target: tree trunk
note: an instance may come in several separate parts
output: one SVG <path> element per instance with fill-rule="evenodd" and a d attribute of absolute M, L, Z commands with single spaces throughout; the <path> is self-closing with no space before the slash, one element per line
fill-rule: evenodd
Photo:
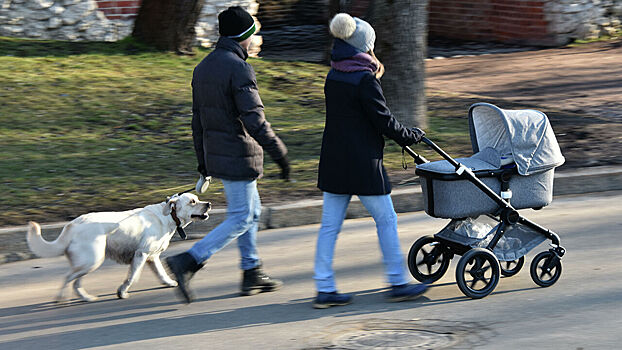
<path fill-rule="evenodd" d="M 135 22 L 132 36 L 161 50 L 173 51 L 182 54 L 193 54 L 192 48 L 196 37 L 195 26 L 204 4 L 204 0 L 143 0 Z"/>
<path fill-rule="evenodd" d="M 375 0 L 371 17 L 371 23 L 376 30 L 377 38 L 374 51 L 385 66 L 386 70 L 385 75 L 381 78 L 383 88 L 388 105 L 395 117 L 407 126 L 427 127 L 425 91 L 425 62 L 427 47 L 428 0 Z"/>

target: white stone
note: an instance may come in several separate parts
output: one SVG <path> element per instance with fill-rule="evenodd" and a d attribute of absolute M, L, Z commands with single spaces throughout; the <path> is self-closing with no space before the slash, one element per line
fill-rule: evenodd
<path fill-rule="evenodd" d="M 102 40 L 103 36 L 107 33 L 105 27 L 100 24 L 94 24 L 88 28 L 84 36 L 86 40 L 96 41 L 97 40 Z"/>
<path fill-rule="evenodd" d="M 66 10 L 65 7 L 59 5 L 55 5 L 50 8 L 50 10 L 51 12 L 56 15 L 60 15 Z"/>
<path fill-rule="evenodd" d="M 218 12 L 215 6 L 205 4 L 202 10 L 202 15 L 206 14 L 208 15 L 217 14 Z"/>
<path fill-rule="evenodd" d="M 565 14 L 574 13 L 578 13 L 583 12 L 589 9 L 592 6 L 573 3 L 565 7 L 561 12 Z"/>
<path fill-rule="evenodd" d="M 611 27 L 603 27 L 600 33 L 601 35 L 614 36 L 617 34 L 617 28 Z"/>
<path fill-rule="evenodd" d="M 76 28 L 79 32 L 83 32 L 87 30 L 88 30 L 89 27 L 92 26 L 93 22 L 89 21 L 84 21 L 84 20 L 77 24 Z"/>
<path fill-rule="evenodd" d="M 38 10 L 47 9 L 54 5 L 54 1 L 52 0 L 29 0 L 28 4 L 31 9 Z"/>
<path fill-rule="evenodd" d="M 19 26 L 4 25 L 6 26 L 2 26 L 3 31 L 10 34 L 10 35 L 14 35 L 21 34 L 23 31 L 23 27 Z"/>
<path fill-rule="evenodd" d="M 53 17 L 49 19 L 47 27 L 49 29 L 55 29 L 61 27 L 62 23 L 62 19 L 61 19 L 58 17 Z"/>
<path fill-rule="evenodd" d="M 599 17 L 595 22 L 596 24 L 600 26 L 605 27 L 610 25 L 610 22 L 608 18 L 604 17 Z"/>
<path fill-rule="evenodd" d="M 54 15 L 48 11 L 38 10 L 36 11 L 28 11 L 27 14 L 27 18 L 32 20 L 39 21 L 46 21 Z"/>
<path fill-rule="evenodd" d="M 76 5 L 71 6 L 67 8 L 63 15 L 63 23 L 66 25 L 73 25 L 79 21 L 83 18 L 88 16 L 95 10 L 97 5 L 94 1 L 90 0 Z"/>
<path fill-rule="evenodd" d="M 78 38 L 78 35 L 72 27 L 63 27 L 58 30 L 58 35 L 59 35 L 58 39 L 72 41 Z"/>
<path fill-rule="evenodd" d="M 16 16 L 12 18 L 9 18 L 6 22 L 7 24 L 12 25 L 22 25 L 24 22 L 24 17 L 22 16 Z"/>

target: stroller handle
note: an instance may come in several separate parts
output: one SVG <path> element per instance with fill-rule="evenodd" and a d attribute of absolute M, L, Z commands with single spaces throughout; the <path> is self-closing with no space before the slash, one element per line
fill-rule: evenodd
<path fill-rule="evenodd" d="M 422 137 L 421 142 L 426 144 L 440 155 L 457 169 L 460 167 L 460 164 L 438 146 L 432 141 L 426 137 Z M 408 146 L 404 146 L 403 148 L 405 152 L 409 154 L 410 156 L 414 158 L 416 164 L 422 164 L 430 162 L 425 158 L 414 151 Z"/>

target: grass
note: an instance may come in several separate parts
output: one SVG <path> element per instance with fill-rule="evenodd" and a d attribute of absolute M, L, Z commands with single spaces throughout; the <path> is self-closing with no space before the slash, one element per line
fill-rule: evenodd
<path fill-rule="evenodd" d="M 618 40 L 622 38 L 622 29 L 617 29 L 615 33 L 612 35 L 603 35 L 598 37 L 587 39 L 577 39 L 568 45 L 568 47 L 575 47 L 580 46 L 586 44 L 597 42 L 605 42 L 614 40 Z"/>
<path fill-rule="evenodd" d="M 128 40 L 112 43 L 75 43 L 7 38 L 0 38 L 0 191 L 3 195 L 1 225 L 23 225 L 29 220 L 44 222 L 67 220 L 91 211 L 124 210 L 162 201 L 167 196 L 194 185 L 197 175 L 191 135 L 191 95 L 190 84 L 193 67 L 209 52 L 201 49 L 193 58 L 157 52 Z M 267 118 L 289 149 L 294 182 L 285 184 L 277 178 L 279 168 L 266 156 L 265 177 L 258 182 L 264 204 L 301 199 L 320 194 L 316 187 L 316 172 L 324 120 L 323 82 L 328 67 L 316 64 L 249 59 L 256 71 Z M 469 152 L 465 99 L 452 100 L 451 96 L 429 95 L 431 115 L 428 135 L 449 151 L 459 154 Z M 396 183 L 414 174 L 401 169 L 402 158 L 399 146 L 387 141 L 385 165 Z M 218 209 L 226 206 L 221 183 L 216 181 L 206 196 Z M 425 156 L 435 158 L 429 151 L 422 151 Z"/>

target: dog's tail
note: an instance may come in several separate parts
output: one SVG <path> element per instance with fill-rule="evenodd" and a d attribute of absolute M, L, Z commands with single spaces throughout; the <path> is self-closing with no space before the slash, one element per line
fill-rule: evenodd
<path fill-rule="evenodd" d="M 71 239 L 69 234 L 66 232 L 70 224 L 64 227 L 58 238 L 52 242 L 46 241 L 41 235 L 41 228 L 38 223 L 30 221 L 27 236 L 27 242 L 30 250 L 35 254 L 43 258 L 59 256 L 63 254 Z"/>

